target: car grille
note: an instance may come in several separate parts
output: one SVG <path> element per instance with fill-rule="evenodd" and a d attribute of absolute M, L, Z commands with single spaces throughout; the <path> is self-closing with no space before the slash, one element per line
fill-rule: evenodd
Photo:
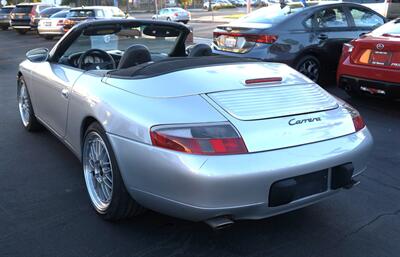
<path fill-rule="evenodd" d="M 214 93 L 208 95 L 213 101 L 235 118 L 242 120 L 250 120 L 265 119 L 285 116 L 308 113 L 334 109 L 338 107 L 334 98 L 324 90 L 317 85 L 313 84 L 302 84 L 298 85 L 272 86 L 259 88 L 238 90 Z"/>

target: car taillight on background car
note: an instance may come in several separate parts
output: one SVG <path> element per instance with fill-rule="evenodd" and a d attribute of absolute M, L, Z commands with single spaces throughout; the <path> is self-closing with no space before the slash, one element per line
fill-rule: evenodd
<path fill-rule="evenodd" d="M 234 37 L 238 38 L 240 37 L 245 38 L 246 41 L 249 42 L 261 43 L 270 44 L 274 43 L 278 38 L 278 36 L 276 35 L 272 35 L 252 34 L 232 33 L 218 32 L 214 32 L 213 35 L 214 39 L 216 39 L 221 36 Z"/>
<path fill-rule="evenodd" d="M 64 20 L 58 20 L 57 25 L 58 26 L 63 26 L 64 24 Z"/>
<path fill-rule="evenodd" d="M 224 123 L 220 124 L 215 124 L 172 126 L 156 126 L 151 129 L 150 133 L 152 145 L 181 152 L 202 155 L 217 155 L 240 154 L 248 152 L 244 142 L 240 135 L 236 131 L 229 123 Z"/>

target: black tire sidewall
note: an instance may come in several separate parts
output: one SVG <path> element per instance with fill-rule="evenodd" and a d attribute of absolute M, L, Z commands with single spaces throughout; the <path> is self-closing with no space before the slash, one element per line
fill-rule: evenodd
<path fill-rule="evenodd" d="M 317 81 L 314 82 L 318 83 L 321 82 L 322 74 L 322 70 L 320 61 L 315 56 L 311 55 L 306 55 L 302 57 L 297 61 L 295 68 L 298 72 L 302 64 L 309 60 L 311 60 L 317 64 L 318 68 L 318 77 Z"/>

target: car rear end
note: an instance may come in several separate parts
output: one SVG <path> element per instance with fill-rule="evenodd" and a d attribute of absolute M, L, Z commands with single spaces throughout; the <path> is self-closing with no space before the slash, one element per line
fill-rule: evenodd
<path fill-rule="evenodd" d="M 225 55 L 239 57 L 247 57 L 260 59 L 266 61 L 279 61 L 291 65 L 296 55 L 293 49 L 285 48 L 285 41 L 288 36 L 292 37 L 292 41 L 295 35 L 288 35 L 288 25 L 283 29 L 282 24 L 286 22 L 290 24 L 290 28 L 295 30 L 298 25 L 301 31 L 302 24 L 288 21 L 291 16 L 302 9 L 297 7 L 291 8 L 281 9 L 279 5 L 274 5 L 262 8 L 239 20 L 230 24 L 218 26 L 213 33 L 213 40 L 212 49 L 215 54 Z"/>
<path fill-rule="evenodd" d="M 157 110 L 157 117 L 162 117 L 149 130 L 150 142 L 143 144 L 116 136 L 110 136 L 126 186 L 134 198 L 145 206 L 171 215 L 192 220 L 207 220 L 222 217 L 233 219 L 259 219 L 296 209 L 319 201 L 344 188 L 349 188 L 356 183 L 356 178 L 366 167 L 366 162 L 372 146 L 372 138 L 360 115 L 354 108 L 335 98 L 305 77 L 283 64 L 240 63 L 235 65 L 212 66 L 177 72 L 167 75 L 142 80 L 137 84 L 149 83 L 146 88 L 134 86 L 134 81 L 108 78 L 105 83 L 127 90 L 151 97 L 152 109 Z M 185 84 L 181 79 L 199 77 L 200 81 L 193 80 L 175 93 L 171 90 L 166 91 L 159 87 L 165 79 L 173 83 Z M 173 106 L 174 115 L 168 115 L 170 109 L 166 106 Z M 192 91 L 186 88 L 194 87 Z M 134 169 L 140 165 L 140 170 Z"/>
<path fill-rule="evenodd" d="M 88 20 L 92 20 L 96 19 L 96 9 L 80 8 L 74 8 L 69 11 L 69 12 L 64 22 L 64 26 L 63 27 L 65 33 L 75 25 L 81 22 Z"/>
<path fill-rule="evenodd" d="M 62 11 L 55 14 L 48 18 L 42 19 L 39 22 L 38 29 L 38 33 L 46 37 L 51 38 L 55 36 L 59 36 L 65 34 L 64 28 L 66 17 L 68 13 L 68 11 Z"/>
<path fill-rule="evenodd" d="M 11 25 L 15 30 L 20 31 L 26 31 L 31 29 L 31 25 L 33 24 L 35 17 L 37 14 L 36 10 L 36 6 L 31 4 L 18 4 L 11 14 Z"/>
<path fill-rule="evenodd" d="M 338 86 L 346 91 L 350 94 L 366 94 L 391 98 L 400 98 L 400 25 L 398 20 L 386 24 L 369 34 L 344 45 L 342 54 L 338 69 L 337 76 Z"/>
<path fill-rule="evenodd" d="M 173 8 L 172 11 L 172 15 L 171 13 L 172 20 L 178 22 L 182 22 L 187 23 L 191 18 L 191 13 L 183 9 L 179 8 Z"/>
<path fill-rule="evenodd" d="M 12 11 L 15 7 L 13 6 L 5 6 L 0 9 L 0 25 L 1 29 L 5 30 L 9 28 L 10 26 L 10 15 Z"/>

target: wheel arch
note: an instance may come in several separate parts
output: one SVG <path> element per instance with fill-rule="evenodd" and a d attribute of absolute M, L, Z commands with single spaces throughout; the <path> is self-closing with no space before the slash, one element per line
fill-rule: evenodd
<path fill-rule="evenodd" d="M 81 124 L 80 135 L 80 150 L 81 154 L 80 158 L 82 158 L 82 152 L 83 142 L 85 134 L 85 133 L 90 125 L 95 122 L 96 122 L 102 126 L 100 122 L 95 117 L 91 116 L 88 116 L 84 118 Z"/>

